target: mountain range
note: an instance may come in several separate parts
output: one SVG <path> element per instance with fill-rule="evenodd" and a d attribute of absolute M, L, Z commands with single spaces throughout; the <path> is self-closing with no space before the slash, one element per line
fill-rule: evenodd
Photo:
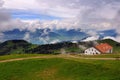
<path fill-rule="evenodd" d="M 31 43 L 36 44 L 48 44 L 60 42 L 67 41 L 80 41 L 87 38 L 91 36 L 92 35 L 85 33 L 87 32 L 84 32 L 80 29 L 76 29 L 78 30 L 74 29 L 67 30 L 65 29 L 57 29 L 59 30 L 53 29 L 52 30 L 47 28 L 45 29 L 35 29 L 37 30 L 33 32 L 26 30 L 22 30 L 16 29 L 9 31 L 7 31 L 3 32 L 4 36 L 3 38 L 5 39 L 3 39 L 4 41 L 11 40 L 26 40 Z M 99 39 L 101 39 L 107 36 L 116 37 L 117 35 L 116 31 L 114 30 L 107 30 L 105 31 L 101 31 L 97 32 L 99 36 Z"/>

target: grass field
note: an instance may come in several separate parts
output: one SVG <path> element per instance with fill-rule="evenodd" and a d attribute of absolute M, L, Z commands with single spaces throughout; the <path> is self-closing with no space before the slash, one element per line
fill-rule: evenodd
<path fill-rule="evenodd" d="M 12 54 L 10 55 L 0 56 L 0 61 L 3 60 L 11 59 L 22 58 L 32 57 L 43 56 L 48 56 L 44 54 Z"/>
<path fill-rule="evenodd" d="M 2 60 L 8 60 L 8 59 L 16 59 L 16 58 L 42 57 L 42 56 L 48 56 L 48 57 L 50 56 L 51 57 L 51 56 L 56 56 L 52 54 L 11 54 L 11 55 L 0 56 L 0 61 L 2 61 Z M 79 54 L 77 55 L 76 53 L 75 55 L 71 55 L 79 58 L 120 58 L 120 54 L 101 54 L 101 55 L 79 55 Z M 63 56 L 64 57 L 65 55 L 60 56 L 62 57 Z M 58 56 L 62 54 L 58 54 Z M 56 55 L 57 56 L 57 55 Z"/>
<path fill-rule="evenodd" d="M 102 54 L 98 55 L 79 55 L 80 57 L 87 58 L 118 58 L 119 57 L 120 59 L 120 54 Z"/>
<path fill-rule="evenodd" d="M 51 58 L 47 59 L 32 59 L 28 60 L 16 61 L 10 62 L 0 63 L 0 80 L 120 80 L 120 61 L 114 60 L 92 60 L 78 59 L 74 59 L 68 58 L 70 59 L 56 58 Z M 23 57 L 31 57 L 32 55 L 26 56 Z M 39 55 L 35 55 L 33 56 L 37 56 Z M 19 56 L 19 58 L 21 57 L 23 56 Z M 8 58 L 7 56 L 6 60 Z M 40 56 L 42 56 L 41 54 Z"/>

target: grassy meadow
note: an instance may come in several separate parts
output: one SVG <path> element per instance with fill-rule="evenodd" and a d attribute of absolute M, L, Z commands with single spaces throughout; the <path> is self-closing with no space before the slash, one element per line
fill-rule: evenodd
<path fill-rule="evenodd" d="M 120 78 L 120 61 L 118 60 L 88 60 L 82 59 L 62 58 L 50 58 L 46 59 L 33 59 L 18 61 L 14 61 L 10 62 L 0 63 L 0 80 L 119 80 Z M 32 55 L 29 55 L 25 56 L 21 55 L 21 56 L 17 56 L 16 59 L 17 57 L 21 58 L 22 56 L 24 57 L 32 57 Z M 37 56 L 39 55 L 35 55 L 33 56 Z M 8 55 L 7 58 L 5 59 L 8 59 Z M 9 57 L 10 59 L 12 58 L 10 57 Z M 41 54 L 40 56 L 42 56 Z M 50 56 L 49 54 L 48 56 Z"/>
<path fill-rule="evenodd" d="M 120 54 L 102 54 L 98 55 L 79 55 L 79 57 L 88 58 L 120 58 Z M 77 54 L 77 56 L 78 56 L 78 55 Z"/>
<path fill-rule="evenodd" d="M 10 59 L 22 58 L 33 57 L 42 56 L 46 54 L 10 54 L 12 55 L 8 55 L 0 56 L 0 61 Z"/>

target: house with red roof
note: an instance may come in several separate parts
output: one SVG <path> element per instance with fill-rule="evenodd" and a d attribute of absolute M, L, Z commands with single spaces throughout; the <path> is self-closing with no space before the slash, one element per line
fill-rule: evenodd
<path fill-rule="evenodd" d="M 113 47 L 107 43 L 103 43 L 96 45 L 93 47 L 89 48 L 85 50 L 85 54 L 88 55 L 102 54 L 111 53 L 113 52 Z"/>

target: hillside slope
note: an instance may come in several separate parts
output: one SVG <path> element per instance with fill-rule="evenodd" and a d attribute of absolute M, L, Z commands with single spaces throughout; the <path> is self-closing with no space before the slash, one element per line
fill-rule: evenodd
<path fill-rule="evenodd" d="M 35 45 L 31 45 L 33 44 L 26 42 L 28 41 L 20 40 L 8 40 L 10 41 L 6 41 L 0 44 L 0 55 L 10 54 L 13 53 L 11 54 L 18 53 L 19 54 L 20 53 L 24 53 L 25 50 L 33 47 Z"/>
<path fill-rule="evenodd" d="M 26 50 L 26 53 L 43 53 L 47 54 L 52 53 L 62 53 L 61 50 L 62 49 L 67 53 L 83 53 L 84 51 L 83 47 L 81 47 L 79 46 L 84 46 L 86 48 L 87 48 L 91 47 L 95 45 L 95 43 L 107 43 L 111 45 L 111 47 L 112 45 L 114 49 L 113 52 L 116 53 L 120 53 L 120 43 L 117 42 L 113 40 L 109 39 L 104 39 L 106 40 L 99 40 L 95 41 L 83 42 L 74 43 L 70 42 L 64 42 L 53 44 L 51 44 L 41 45 L 37 47 L 32 49 Z"/>
<path fill-rule="evenodd" d="M 114 53 L 120 53 L 120 43 L 117 42 L 110 39 L 107 39 L 105 40 L 92 41 L 88 42 L 80 42 L 76 43 L 68 42 L 63 42 L 54 44 L 38 45 L 34 45 L 30 43 L 26 42 L 28 41 L 20 40 L 11 40 L 4 42 L 0 44 L 0 55 L 12 54 L 16 53 L 14 54 L 20 54 L 24 53 L 31 54 L 29 53 L 36 54 L 58 54 L 63 52 L 70 53 L 83 53 L 84 50 L 83 47 L 81 47 L 79 46 L 84 46 L 86 48 L 88 48 L 94 46 L 96 42 L 99 43 L 107 43 L 111 45 L 112 47 L 113 45 Z"/>

